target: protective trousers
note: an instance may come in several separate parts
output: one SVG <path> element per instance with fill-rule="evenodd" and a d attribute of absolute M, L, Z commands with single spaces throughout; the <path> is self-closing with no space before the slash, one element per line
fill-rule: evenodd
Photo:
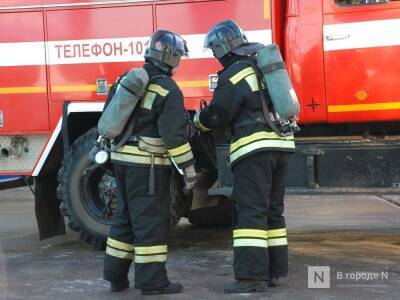
<path fill-rule="evenodd" d="M 104 279 L 111 282 L 126 281 L 133 258 L 135 262 L 135 288 L 142 289 L 155 289 L 165 286 L 169 283 L 165 266 L 167 258 L 167 243 L 169 227 L 170 205 L 170 194 L 169 183 L 171 172 L 169 168 L 155 168 L 155 194 L 149 195 L 149 177 L 150 167 L 125 166 L 114 164 L 115 175 L 118 189 L 117 204 L 108 238 L 104 266 Z"/>
<path fill-rule="evenodd" d="M 283 277 L 287 275 L 288 269 L 288 251 L 285 219 L 283 215 L 284 209 L 284 195 L 289 153 L 264 151 L 254 154 L 238 162 L 233 168 L 234 180 L 233 199 L 235 200 L 233 217 L 234 227 L 233 235 L 234 241 L 234 270 L 236 280 L 244 279 L 267 280 L 272 277 Z"/>

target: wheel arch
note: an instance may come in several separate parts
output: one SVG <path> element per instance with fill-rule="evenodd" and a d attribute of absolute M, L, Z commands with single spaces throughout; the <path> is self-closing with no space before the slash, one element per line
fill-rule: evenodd
<path fill-rule="evenodd" d="M 96 126 L 102 112 L 104 104 L 103 102 L 69 102 L 65 101 L 63 105 L 63 113 L 46 146 L 33 172 L 32 176 L 34 177 L 46 174 L 49 172 L 56 171 L 60 168 L 62 160 L 69 151 L 73 142 L 90 129 Z"/>

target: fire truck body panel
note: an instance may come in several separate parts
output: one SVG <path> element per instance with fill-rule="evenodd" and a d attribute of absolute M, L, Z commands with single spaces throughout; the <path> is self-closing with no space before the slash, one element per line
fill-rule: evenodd
<path fill-rule="evenodd" d="M 325 96 L 325 84 L 323 63 L 324 55 L 322 44 L 322 1 L 316 1 L 308 2 L 300 1 L 289 1 L 286 10 L 285 39 L 285 56 L 287 67 L 292 79 L 293 85 L 300 100 L 301 104 L 301 112 L 299 117 L 302 123 L 325 123 L 327 119 Z"/>
<path fill-rule="evenodd" d="M 0 43 L 1 47 L 0 68 L 0 76 L 1 80 L 0 89 L 0 111 L 2 111 L 4 119 L 4 124 L 0 129 L 0 133 L 6 132 L 16 134 L 23 134 L 27 131 L 49 131 L 48 114 L 48 103 L 46 89 L 46 83 L 45 50 L 43 16 L 42 12 L 23 12 L 16 13 L 2 13 L 0 19 Z"/>
<path fill-rule="evenodd" d="M 400 1 L 364 7 L 369 9 L 360 10 L 360 6 L 338 7 L 326 5 L 324 13 L 324 48 L 325 52 L 324 59 L 328 123 L 357 122 L 391 121 L 399 120 L 400 112 L 400 100 L 399 78 L 400 62 L 398 58 L 400 51 Z"/>

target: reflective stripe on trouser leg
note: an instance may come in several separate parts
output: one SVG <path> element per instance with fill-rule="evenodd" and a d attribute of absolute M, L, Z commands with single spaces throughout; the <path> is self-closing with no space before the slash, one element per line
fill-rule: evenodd
<path fill-rule="evenodd" d="M 158 246 L 136 247 L 135 259 L 135 263 L 147 263 L 162 262 L 166 262 L 167 258 L 167 245 L 161 245 L 159 246 Z"/>
<path fill-rule="evenodd" d="M 280 229 L 268 230 L 268 240 L 270 263 L 270 270 L 269 272 L 271 277 L 283 277 L 287 275 L 288 271 L 288 244 L 287 237 L 286 228 L 278 228 Z"/>
<path fill-rule="evenodd" d="M 135 237 L 134 241 L 135 249 L 135 288 L 144 289 L 152 289 L 161 287 L 168 284 L 168 280 L 165 265 L 167 257 L 167 243 L 169 226 L 170 188 L 170 178 L 171 170 L 164 168 L 155 168 L 155 192 L 151 195 L 148 194 L 149 177 L 150 168 L 142 167 L 131 167 L 128 172 L 126 181 L 129 188 L 129 203 L 132 225 L 135 231 Z"/>
<path fill-rule="evenodd" d="M 106 254 L 119 258 L 124 259 L 133 259 L 134 252 L 134 248 L 133 244 L 130 244 L 118 241 L 109 237 L 107 240 L 107 243 Z"/>
<path fill-rule="evenodd" d="M 268 160 L 261 156 L 262 153 L 257 153 L 238 162 L 233 168 L 234 178 L 234 189 L 232 198 L 235 200 L 234 247 L 234 270 L 236 279 L 244 279 L 269 280 L 269 260 L 267 226 L 267 214 L 269 205 L 271 185 L 271 178 L 269 175 Z"/>
<path fill-rule="evenodd" d="M 128 206 L 126 200 L 126 187 L 124 181 L 126 171 L 126 167 L 122 166 L 114 166 L 117 185 L 117 206 L 114 212 L 112 223 L 107 241 L 106 254 L 104 260 L 104 279 L 109 281 L 116 282 L 126 280 L 128 275 L 130 266 L 134 255 L 134 246 L 132 242 L 134 238 L 130 219 Z"/>

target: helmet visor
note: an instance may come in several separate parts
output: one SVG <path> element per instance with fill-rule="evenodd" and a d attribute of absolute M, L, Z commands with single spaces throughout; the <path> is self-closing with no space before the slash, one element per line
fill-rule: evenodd
<path fill-rule="evenodd" d="M 180 36 L 179 35 L 175 35 L 175 49 L 178 55 L 179 54 L 181 56 L 188 56 L 189 52 L 186 41 Z"/>

